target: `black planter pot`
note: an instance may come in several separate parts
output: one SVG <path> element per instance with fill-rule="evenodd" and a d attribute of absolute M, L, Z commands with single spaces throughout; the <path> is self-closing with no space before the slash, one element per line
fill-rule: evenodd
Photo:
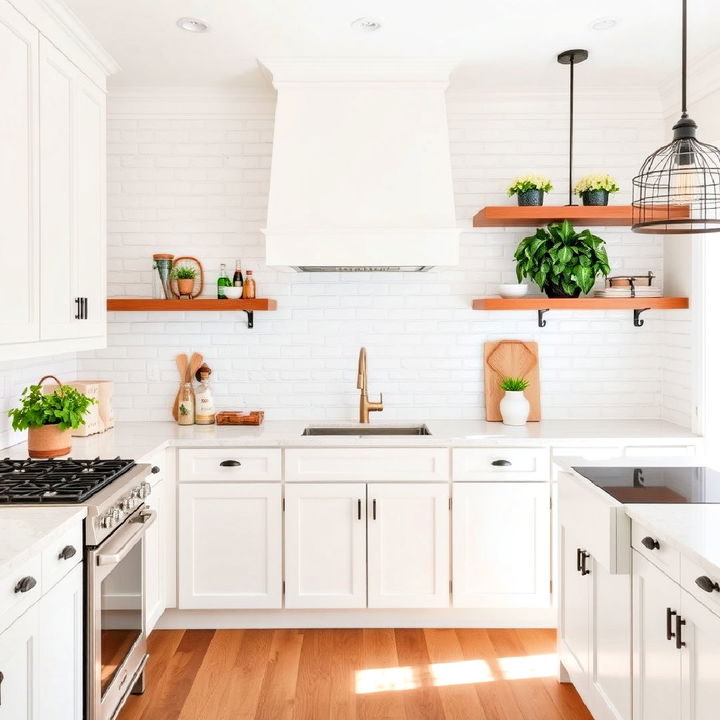
<path fill-rule="evenodd" d="M 609 192 L 606 190 L 587 190 L 582 193 L 583 206 L 607 206 L 609 199 Z"/>
<path fill-rule="evenodd" d="M 519 192 L 517 193 L 518 203 L 519 206 L 543 206 L 544 192 L 545 191 L 536 189 L 530 189 L 530 190 Z"/>
<path fill-rule="evenodd" d="M 576 288 L 572 294 L 567 294 L 562 287 L 551 284 L 547 284 L 543 289 L 546 294 L 549 298 L 576 298 L 580 296 L 581 292 L 580 288 Z"/>

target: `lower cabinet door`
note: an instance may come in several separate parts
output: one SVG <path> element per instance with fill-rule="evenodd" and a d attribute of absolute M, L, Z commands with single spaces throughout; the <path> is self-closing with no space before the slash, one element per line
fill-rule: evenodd
<path fill-rule="evenodd" d="M 0 720 L 37 720 L 44 717 L 39 711 L 38 702 L 40 691 L 39 646 L 38 609 L 36 604 L 18 618 L 10 627 L 0 634 L 0 672 L 3 676 L 0 680 Z"/>
<path fill-rule="evenodd" d="M 285 488 L 285 607 L 290 608 L 366 608 L 366 487 L 364 483 L 289 484 Z"/>
<path fill-rule="evenodd" d="M 447 607 L 449 603 L 449 488 L 446 483 L 387 483 L 389 484 L 368 484 L 368 606 L 372 608 L 418 608 Z"/>
<path fill-rule="evenodd" d="M 82 720 L 83 716 L 83 565 L 79 564 L 38 601 L 39 647 L 38 663 L 41 687 L 38 697 L 39 709 L 38 718 L 45 720 Z"/>
<path fill-rule="evenodd" d="M 550 488 L 548 483 L 488 483 L 475 483 L 456 483 L 453 490 L 453 605 L 457 607 L 533 607 L 550 606 Z"/>
<path fill-rule="evenodd" d="M 144 595 L 146 623 L 146 630 L 148 634 L 152 631 L 166 607 L 166 552 L 168 544 L 166 540 L 166 524 L 168 520 L 167 503 L 164 502 L 167 483 L 166 479 L 161 479 L 153 485 L 151 494 L 146 501 L 146 507 L 157 511 L 157 519 L 146 531 L 143 546 Z"/>
<path fill-rule="evenodd" d="M 178 517 L 178 608 L 184 609 L 280 608 L 282 604 L 282 529 L 281 488 L 279 483 L 200 483 L 180 483 Z"/>
<path fill-rule="evenodd" d="M 686 592 L 682 591 L 681 614 L 686 623 L 682 628 L 682 641 L 686 643 L 682 651 L 683 661 L 683 720 L 716 720 L 720 715 L 720 618 Z"/>
<path fill-rule="evenodd" d="M 676 648 L 676 615 L 680 613 L 681 591 L 678 585 L 638 553 L 633 551 L 633 566 L 633 720 L 677 720 L 682 717 L 682 652 Z"/>

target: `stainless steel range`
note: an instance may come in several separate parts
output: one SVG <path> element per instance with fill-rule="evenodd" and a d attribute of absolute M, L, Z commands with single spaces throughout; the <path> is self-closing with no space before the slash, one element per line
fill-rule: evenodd
<path fill-rule="evenodd" d="M 156 518 L 155 512 L 145 507 L 144 501 L 151 490 L 147 477 L 160 469 L 118 458 L 112 459 L 77 460 L 70 458 L 57 460 L 0 460 L 0 503 L 25 504 L 85 505 L 88 513 L 85 522 L 85 616 L 86 720 L 113 720 L 130 693 L 141 693 L 144 689 L 144 668 L 148 658 L 145 631 L 143 573 L 143 541 L 146 530 Z"/>

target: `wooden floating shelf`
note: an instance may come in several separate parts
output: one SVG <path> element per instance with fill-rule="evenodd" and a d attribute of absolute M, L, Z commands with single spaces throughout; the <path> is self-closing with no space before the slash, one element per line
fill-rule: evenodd
<path fill-rule="evenodd" d="M 205 311 L 243 311 L 247 313 L 249 329 L 254 326 L 254 311 L 272 311 L 277 309 L 277 302 L 273 299 L 260 298 L 254 299 L 229 299 L 221 300 L 213 298 L 178 299 L 163 299 L 121 297 L 107 299 L 107 311 L 154 312 L 182 312 Z"/>
<path fill-rule="evenodd" d="M 644 321 L 640 319 L 640 314 L 646 310 L 655 309 L 661 310 L 684 309 L 689 308 L 689 299 L 685 297 L 631 298 L 609 298 L 593 297 L 571 298 L 549 298 L 542 296 L 510 298 L 493 297 L 474 299 L 472 304 L 473 310 L 500 311 L 534 310 L 538 312 L 538 327 L 545 327 L 544 314 L 550 310 L 632 310 L 635 327 L 642 327 Z"/>
<path fill-rule="evenodd" d="M 609 205 L 605 206 L 579 206 L 488 206 L 482 209 L 473 217 L 473 227 L 533 227 L 567 219 L 575 224 L 585 226 L 632 226 L 632 206 Z M 671 207 L 669 213 L 665 209 L 654 213 L 648 210 L 644 211 L 644 219 L 662 218 L 683 219 L 689 216 L 688 207 L 680 205 Z"/>

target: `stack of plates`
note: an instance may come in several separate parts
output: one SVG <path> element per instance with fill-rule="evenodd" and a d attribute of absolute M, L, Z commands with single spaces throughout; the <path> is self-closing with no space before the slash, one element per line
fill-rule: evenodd
<path fill-rule="evenodd" d="M 633 297 L 631 286 L 625 286 L 623 287 L 610 287 L 595 291 L 594 295 L 597 297 L 614 298 L 628 298 Z M 636 286 L 634 296 L 638 298 L 653 298 L 662 297 L 663 293 L 661 288 L 653 286 Z"/>

